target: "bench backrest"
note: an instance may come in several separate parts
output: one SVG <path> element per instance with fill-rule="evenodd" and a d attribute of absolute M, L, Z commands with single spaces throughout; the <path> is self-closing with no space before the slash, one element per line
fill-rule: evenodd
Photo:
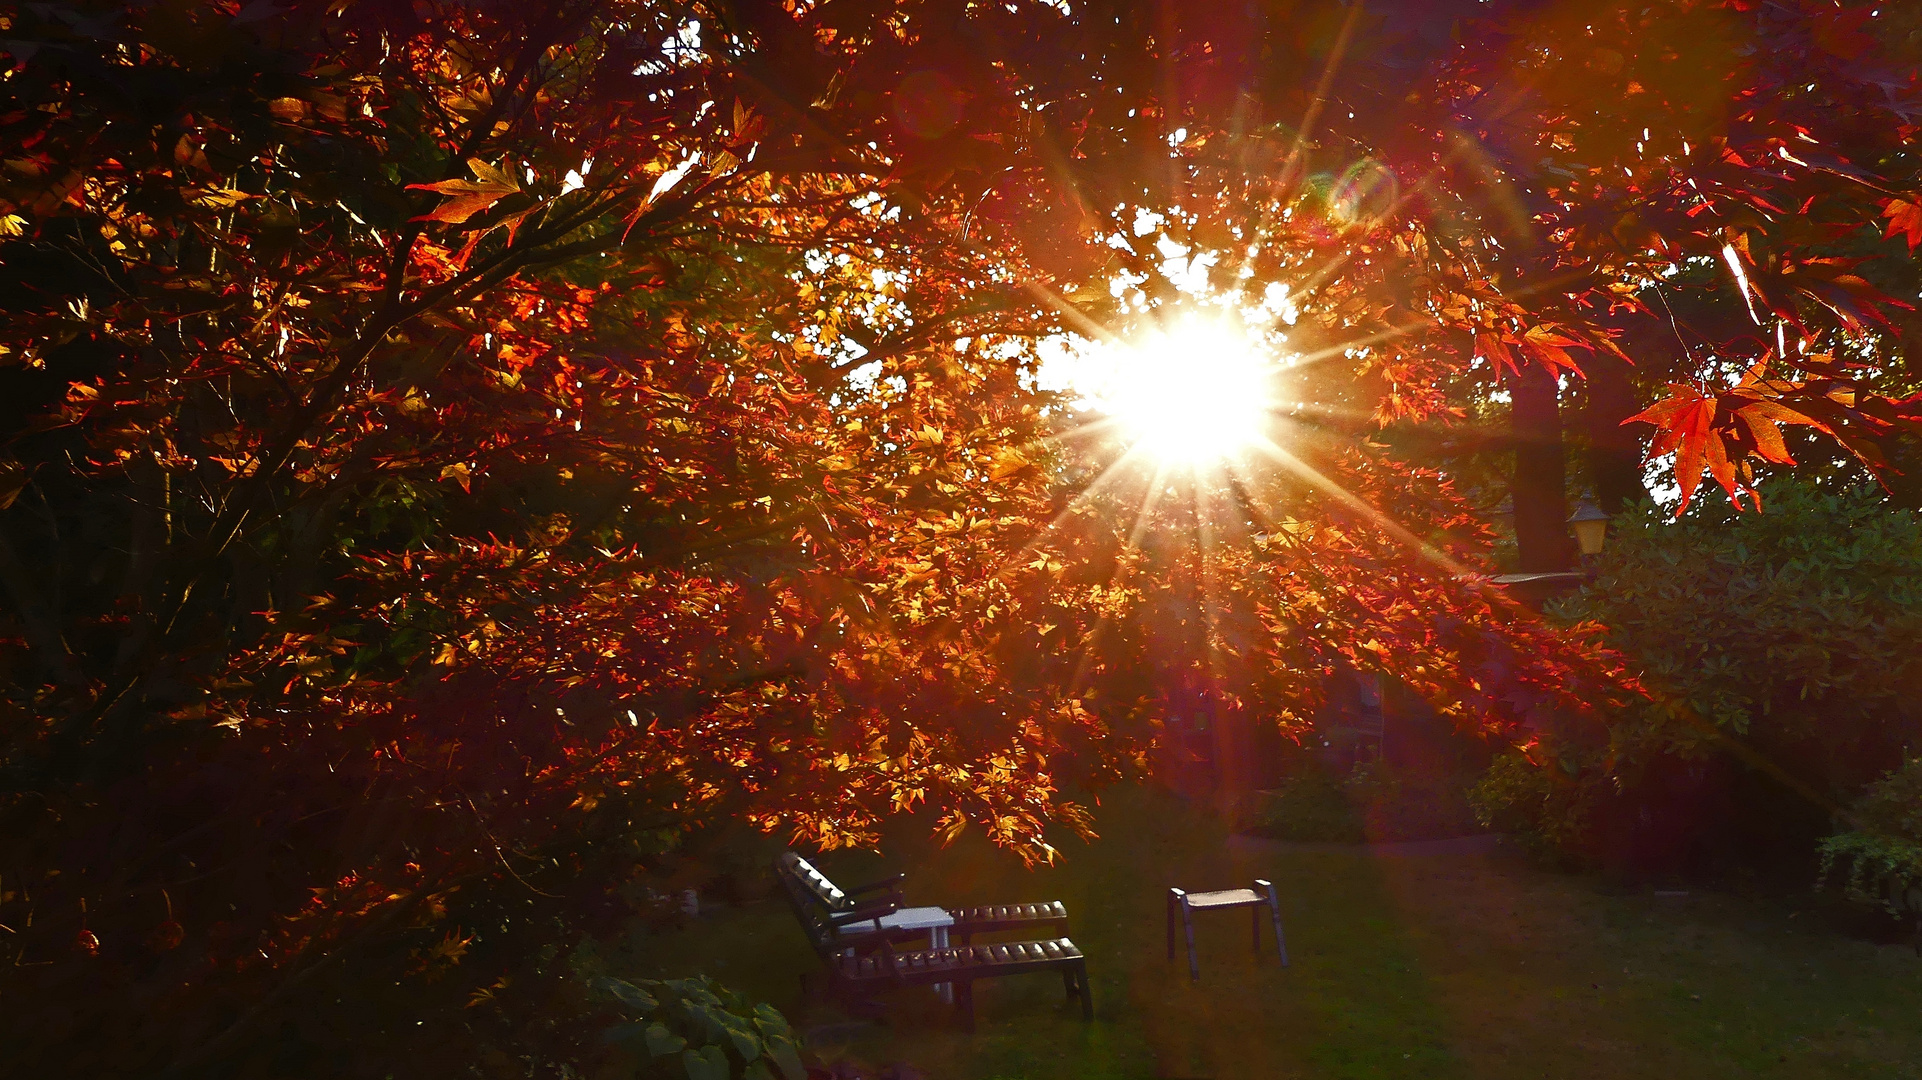
<path fill-rule="evenodd" d="M 804 896 L 829 911 L 835 912 L 848 910 L 854 906 L 852 900 L 829 879 L 798 853 L 786 851 L 777 860 L 777 871 L 791 890 L 799 889 L 798 896 Z"/>
<path fill-rule="evenodd" d="M 825 960 L 837 953 L 837 931 L 830 919 L 831 910 L 819 889 L 814 886 L 813 879 L 817 878 L 842 899 L 843 906 L 850 906 L 846 897 L 801 857 L 792 852 L 787 852 L 777 860 L 776 870 L 786 898 L 814 950 Z M 812 872 L 812 877 L 797 868 Z"/>

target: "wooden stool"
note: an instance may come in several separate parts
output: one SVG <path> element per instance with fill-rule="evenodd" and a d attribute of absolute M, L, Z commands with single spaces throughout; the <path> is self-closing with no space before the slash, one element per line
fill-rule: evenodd
<path fill-rule="evenodd" d="M 1268 880 L 1256 879 L 1254 888 L 1190 893 L 1178 888 L 1169 889 L 1167 916 L 1167 951 L 1169 962 L 1175 959 L 1177 909 L 1184 929 L 1192 982 L 1200 979 L 1191 913 L 1196 910 L 1219 909 L 1242 907 L 1250 907 L 1254 949 L 1259 952 L 1261 923 L 1259 907 L 1267 907 L 1273 923 L 1279 956 L 1284 967 L 1289 964 L 1274 886 Z"/>

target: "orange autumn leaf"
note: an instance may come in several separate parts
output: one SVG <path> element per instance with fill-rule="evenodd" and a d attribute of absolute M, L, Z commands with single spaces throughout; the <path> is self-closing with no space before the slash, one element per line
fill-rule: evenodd
<path fill-rule="evenodd" d="M 1896 198 L 1888 200 L 1883 209 L 1883 215 L 1887 219 L 1885 237 L 1894 237 L 1899 234 L 1904 236 L 1912 253 L 1922 242 L 1922 206 L 1914 201 Z"/>
<path fill-rule="evenodd" d="M 477 179 L 473 180 L 452 179 L 430 184 L 408 184 L 408 190 L 426 190 L 449 196 L 448 200 L 426 214 L 415 217 L 415 221 L 439 221 L 455 224 L 462 223 L 501 199 L 520 190 L 518 182 L 507 172 L 475 158 L 466 161 Z"/>

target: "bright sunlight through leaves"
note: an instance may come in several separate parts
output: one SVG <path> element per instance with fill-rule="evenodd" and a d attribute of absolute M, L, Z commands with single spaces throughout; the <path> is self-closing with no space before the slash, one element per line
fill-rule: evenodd
<path fill-rule="evenodd" d="M 1111 418 L 1133 453 L 1163 464 L 1198 464 L 1232 458 L 1266 438 L 1276 404 L 1274 393 L 1276 364 L 1262 346 L 1227 321 L 1188 319 L 1156 332 L 1140 341 L 1097 346 L 1078 360 L 1070 380 L 1086 406 Z"/>

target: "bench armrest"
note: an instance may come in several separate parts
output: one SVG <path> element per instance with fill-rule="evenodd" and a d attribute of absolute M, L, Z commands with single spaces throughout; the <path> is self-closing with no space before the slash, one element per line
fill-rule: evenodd
<path fill-rule="evenodd" d="M 829 914 L 828 919 L 837 932 L 853 924 L 867 922 L 895 913 L 900 907 L 899 901 L 893 897 L 858 905 L 848 910 Z"/>

